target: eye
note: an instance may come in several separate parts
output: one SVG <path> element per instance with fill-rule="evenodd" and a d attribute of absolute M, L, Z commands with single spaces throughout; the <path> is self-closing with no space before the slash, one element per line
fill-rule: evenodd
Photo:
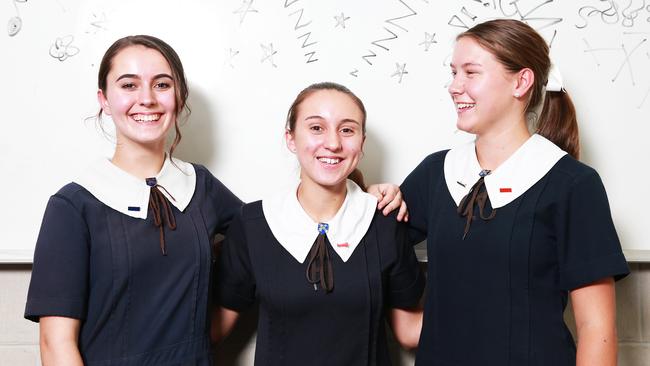
<path fill-rule="evenodd" d="M 322 132 L 323 130 L 323 128 L 319 125 L 312 125 L 308 128 L 312 131 L 315 132 Z"/>
<path fill-rule="evenodd" d="M 457 74 L 456 70 L 451 70 L 451 74 L 454 78 Z"/>
<path fill-rule="evenodd" d="M 126 82 L 126 83 L 121 84 L 121 88 L 129 90 L 130 89 L 134 89 L 136 87 L 135 83 L 130 82 Z"/>
<path fill-rule="evenodd" d="M 344 127 L 339 131 L 345 135 L 351 135 L 355 133 L 356 132 L 354 128 L 350 127 Z"/>
<path fill-rule="evenodd" d="M 157 89 L 167 89 L 171 88 L 172 84 L 168 82 L 162 81 L 157 83 L 153 86 Z"/>

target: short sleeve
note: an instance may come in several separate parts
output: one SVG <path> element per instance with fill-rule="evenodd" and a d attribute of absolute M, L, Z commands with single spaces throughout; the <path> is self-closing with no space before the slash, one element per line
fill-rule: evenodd
<path fill-rule="evenodd" d="M 56 195 L 50 198 L 45 213 L 36 245 L 31 279 L 29 287 L 26 307 L 24 317 L 37 322 L 41 316 L 60 316 L 81 319 L 85 319 L 87 309 L 89 266 L 89 235 L 86 222 L 71 202 L 62 196 Z"/>
<path fill-rule="evenodd" d="M 431 201 L 431 195 L 434 188 L 432 178 L 432 170 L 431 166 L 435 156 L 435 154 L 427 157 L 406 177 L 400 187 L 404 199 L 408 207 L 409 213 L 409 240 L 411 244 L 416 244 L 426 239 L 428 231 L 429 205 Z"/>
<path fill-rule="evenodd" d="M 234 310 L 239 311 L 243 310 L 254 303 L 256 286 L 252 272 L 251 263 L 247 245 L 242 216 L 238 213 L 232 222 L 226 236 L 219 258 L 217 266 L 217 276 L 216 280 L 217 286 L 217 302 L 222 306 Z"/>
<path fill-rule="evenodd" d="M 560 221 L 557 226 L 561 228 L 559 233 L 560 257 L 560 287 L 565 290 L 571 290 L 594 282 L 607 277 L 618 279 L 625 277 L 629 272 L 613 222 L 607 197 L 602 181 L 595 171 L 579 177 L 575 180 L 568 197 L 566 209 L 556 215 Z"/>
<path fill-rule="evenodd" d="M 388 280 L 387 305 L 393 308 L 411 308 L 416 307 L 424 291 L 425 281 L 424 275 L 418 262 L 412 245 L 408 241 L 408 230 L 406 225 L 402 223 L 397 223 L 395 233 L 395 244 L 397 247 L 397 254 L 396 259 L 389 271 Z"/>

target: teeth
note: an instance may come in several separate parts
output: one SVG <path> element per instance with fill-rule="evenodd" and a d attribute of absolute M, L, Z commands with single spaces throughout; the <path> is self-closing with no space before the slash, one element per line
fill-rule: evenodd
<path fill-rule="evenodd" d="M 457 108 L 460 109 L 465 109 L 473 107 L 475 105 L 472 103 L 457 103 Z"/>
<path fill-rule="evenodd" d="M 146 115 L 142 114 L 138 114 L 133 116 L 133 119 L 137 121 L 148 122 L 156 121 L 160 118 L 160 114 L 152 114 Z"/>
<path fill-rule="evenodd" d="M 340 161 L 340 159 L 336 158 L 319 158 L 318 160 L 321 162 L 328 164 L 338 164 Z"/>

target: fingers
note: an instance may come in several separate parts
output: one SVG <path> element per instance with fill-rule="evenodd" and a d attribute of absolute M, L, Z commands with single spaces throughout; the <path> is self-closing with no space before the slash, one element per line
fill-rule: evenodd
<path fill-rule="evenodd" d="M 388 193 L 384 195 L 384 197 L 381 203 L 384 202 L 383 210 L 380 206 L 377 208 L 382 209 L 382 213 L 386 216 L 391 212 L 395 210 L 400 208 L 402 203 L 403 203 L 402 196 L 401 192 L 398 190 L 394 192 L 390 192 L 390 197 Z"/>
<path fill-rule="evenodd" d="M 408 222 L 409 215 L 408 213 L 408 209 L 405 201 L 402 201 L 402 202 L 399 209 L 397 217 L 397 220 L 401 222 Z"/>

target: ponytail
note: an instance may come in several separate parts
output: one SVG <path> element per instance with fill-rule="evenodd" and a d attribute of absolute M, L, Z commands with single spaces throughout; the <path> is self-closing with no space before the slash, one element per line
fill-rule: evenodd
<path fill-rule="evenodd" d="M 367 191 L 362 172 L 357 168 L 355 168 L 354 171 L 349 174 L 348 179 L 352 180 L 354 182 L 365 192 Z"/>
<path fill-rule="evenodd" d="M 579 134 L 575 109 L 572 100 L 566 91 L 556 92 L 546 91 L 542 110 L 539 117 L 537 127 L 537 133 L 551 141 L 574 158 L 579 159 L 580 148 L 579 141 Z"/>

